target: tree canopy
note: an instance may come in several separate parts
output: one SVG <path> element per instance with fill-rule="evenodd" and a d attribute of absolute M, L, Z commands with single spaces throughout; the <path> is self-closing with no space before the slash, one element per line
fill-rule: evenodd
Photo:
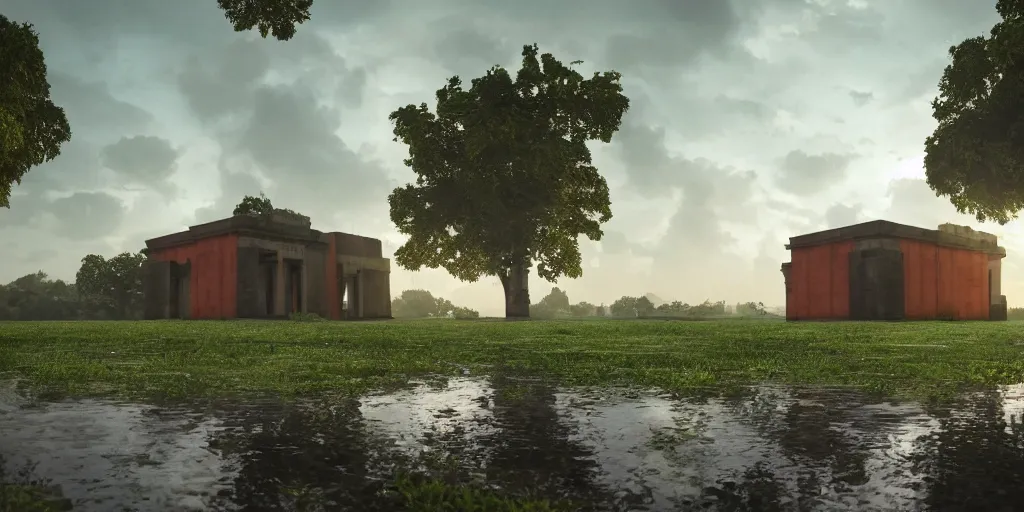
<path fill-rule="evenodd" d="M 274 208 L 271 201 L 262 192 L 258 197 L 246 195 L 236 206 L 233 211 L 233 215 L 269 215 L 273 212 Z"/>
<path fill-rule="evenodd" d="M 587 141 L 610 142 L 629 106 L 616 71 L 598 72 L 588 79 L 550 54 L 540 55 L 537 45 L 527 45 L 522 51 L 522 66 L 514 80 L 506 69 L 496 65 L 465 89 L 459 77 L 453 77 L 436 94 L 436 114 L 425 104 L 405 106 L 390 114 L 396 140 L 407 144 L 410 156 L 404 162 L 417 176 L 416 183 L 395 189 L 389 197 L 391 220 L 408 239 L 395 253 L 396 264 L 408 269 L 443 268 L 460 280 L 474 281 L 483 276 L 498 276 L 506 295 L 506 316 L 529 316 L 528 272 L 535 264 L 538 275 L 552 282 L 560 276 L 575 278 L 582 275 L 578 236 L 585 235 L 592 240 L 601 240 L 601 224 L 612 218 L 608 185 L 593 163 Z"/>
<path fill-rule="evenodd" d="M 310 9 L 314 0 L 217 0 L 219 7 L 224 10 L 226 18 L 232 23 L 235 31 L 245 31 L 255 28 L 265 38 L 270 35 L 279 40 L 289 40 L 296 34 L 296 26 L 310 19 Z"/>
<path fill-rule="evenodd" d="M 949 49 L 951 63 L 945 68 L 939 83 L 939 96 L 932 102 L 933 116 L 939 124 L 925 143 L 925 166 L 928 185 L 939 195 L 947 196 L 958 211 L 973 214 L 979 221 L 992 220 L 1003 224 L 1014 218 L 1024 206 L 1024 0 L 998 0 L 996 8 L 1003 19 L 992 28 L 989 37 L 970 38 Z"/>
<path fill-rule="evenodd" d="M 0 95 L 0 206 L 10 208 L 9 200 L 12 189 L 31 168 L 59 156 L 61 144 L 70 140 L 71 130 L 63 109 L 51 101 L 46 65 L 37 34 L 29 23 L 18 24 L 0 14 Z"/>
<path fill-rule="evenodd" d="M 75 284 L 80 295 L 92 302 L 100 309 L 105 309 L 110 318 L 138 318 L 142 310 L 143 292 L 141 268 L 146 256 L 141 253 L 124 252 L 109 259 L 92 253 L 84 257 L 80 268 L 76 275 Z"/>

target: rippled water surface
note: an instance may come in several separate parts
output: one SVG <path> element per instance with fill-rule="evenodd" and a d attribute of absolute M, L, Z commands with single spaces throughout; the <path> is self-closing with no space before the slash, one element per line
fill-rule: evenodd
<path fill-rule="evenodd" d="M 399 471 L 425 472 L 449 483 L 486 486 L 510 495 L 575 500 L 581 510 L 930 510 L 1010 511 L 1024 509 L 1024 387 L 1016 386 L 968 395 L 943 406 L 878 400 L 844 389 L 756 387 L 736 395 L 682 398 L 651 393 L 571 390 L 530 378 L 497 377 L 429 382 L 401 392 L 346 399 L 294 401 L 264 400 L 163 406 L 92 400 L 32 404 L 11 393 L 0 393 L 0 453 L 7 481 L 26 468 L 76 510 L 394 510 L 395 504 L 386 490 Z"/>

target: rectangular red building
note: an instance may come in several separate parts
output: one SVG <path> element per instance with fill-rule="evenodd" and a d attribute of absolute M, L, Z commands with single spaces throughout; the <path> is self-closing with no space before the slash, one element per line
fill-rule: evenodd
<path fill-rule="evenodd" d="M 391 318 L 390 261 L 382 256 L 381 240 L 337 232 L 324 233 L 310 228 L 310 218 L 278 209 L 269 215 L 240 215 L 191 227 L 186 231 L 146 240 L 148 258 L 144 265 L 145 319 L 179 318 L 212 319 L 286 317 L 292 313 L 313 313 L 328 319 Z"/>
<path fill-rule="evenodd" d="M 786 320 L 916 320 L 945 319 L 968 320 L 1006 320 L 1006 298 L 1001 293 L 1001 262 L 1006 253 L 993 235 L 950 224 L 940 225 L 936 231 L 879 220 L 793 237 L 786 247 L 791 253 L 791 262 L 782 265 L 786 291 Z"/>

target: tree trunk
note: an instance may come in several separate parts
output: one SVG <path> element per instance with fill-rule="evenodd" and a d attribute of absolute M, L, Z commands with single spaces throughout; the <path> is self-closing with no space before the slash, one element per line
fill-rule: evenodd
<path fill-rule="evenodd" d="M 505 300 L 506 318 L 529 318 L 530 315 L 529 310 L 530 302 L 528 286 L 528 281 L 529 269 L 523 264 L 511 266 L 507 275 L 499 276 L 504 290 Z"/>

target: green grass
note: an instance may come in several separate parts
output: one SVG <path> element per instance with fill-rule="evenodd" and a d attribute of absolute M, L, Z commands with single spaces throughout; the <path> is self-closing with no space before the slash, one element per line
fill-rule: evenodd
<path fill-rule="evenodd" d="M 702 387 L 767 382 L 861 387 L 874 392 L 919 396 L 932 396 L 973 387 L 1024 382 L 1024 322 L 791 323 L 759 320 L 731 320 L 696 322 L 652 320 L 583 320 L 508 322 L 497 320 L 423 320 L 372 322 L 207 321 L 93 322 L 42 322 L 0 323 L 0 377 L 19 379 L 27 388 L 65 395 L 176 396 L 211 396 L 252 392 L 302 393 L 325 392 L 352 393 L 402 384 L 415 377 L 431 374 L 458 375 L 466 367 L 474 376 L 501 371 L 547 375 L 569 385 L 621 385 L 655 387 L 680 392 Z"/>

